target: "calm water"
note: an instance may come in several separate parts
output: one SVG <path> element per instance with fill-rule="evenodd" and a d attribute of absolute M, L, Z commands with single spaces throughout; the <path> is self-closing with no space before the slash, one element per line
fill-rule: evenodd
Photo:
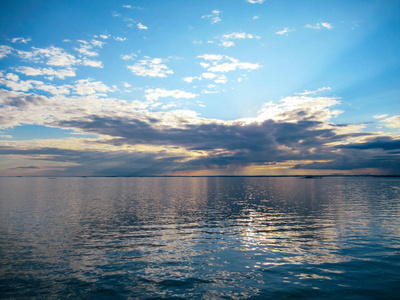
<path fill-rule="evenodd" d="M 20 298 L 141 299 L 154 298 L 229 299 L 400 299 L 400 178 L 331 178 L 313 179 L 291 178 L 245 178 L 0 178 L 0 298 Z"/>

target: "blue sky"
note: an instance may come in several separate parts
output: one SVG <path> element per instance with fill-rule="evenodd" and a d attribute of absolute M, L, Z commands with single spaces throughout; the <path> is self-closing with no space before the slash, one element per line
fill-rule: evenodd
<path fill-rule="evenodd" d="M 0 22 L 0 176 L 24 175 L 43 176 L 229 175 L 366 174 L 398 174 L 400 142 L 400 1 L 304 1 L 238 0 L 199 1 L 189 0 L 138 0 L 134 1 L 3 1 Z"/>

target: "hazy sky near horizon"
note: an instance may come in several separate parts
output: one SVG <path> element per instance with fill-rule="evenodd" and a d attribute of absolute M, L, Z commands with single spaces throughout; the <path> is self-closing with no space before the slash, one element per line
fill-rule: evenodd
<path fill-rule="evenodd" d="M 2 1 L 0 47 L 0 176 L 30 175 L 45 176 L 222 175 L 359 174 L 400 174 L 400 2 L 393 0 L 334 1 L 216 0 L 196 0 L 56 1 L 10 0 Z"/>

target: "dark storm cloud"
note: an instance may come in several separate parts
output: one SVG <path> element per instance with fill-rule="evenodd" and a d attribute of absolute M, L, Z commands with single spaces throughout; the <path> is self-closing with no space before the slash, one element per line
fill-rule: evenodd
<path fill-rule="evenodd" d="M 190 150 L 208 150 L 223 149 L 229 151 L 243 150 L 256 152 L 261 151 L 268 151 L 272 153 L 282 152 L 282 146 L 304 150 L 315 147 L 321 147 L 325 144 L 365 134 L 355 133 L 343 135 L 338 135 L 333 128 L 327 129 L 321 129 L 322 122 L 314 121 L 301 121 L 294 123 L 267 120 L 261 123 L 255 123 L 246 124 L 242 122 L 236 122 L 231 124 L 221 123 L 193 124 L 187 124 L 178 129 L 165 126 L 152 126 L 157 120 L 134 120 L 126 118 L 113 118 L 101 116 L 93 116 L 83 119 L 57 122 L 56 126 L 74 128 L 87 132 L 112 136 L 117 138 L 110 141 L 116 145 L 128 144 L 132 145 L 139 144 L 180 146 Z"/>
<path fill-rule="evenodd" d="M 363 150 L 369 149 L 373 149 L 392 150 L 396 150 L 400 149 L 400 140 L 396 140 L 390 137 L 384 137 L 386 138 L 379 137 L 381 138 L 375 138 L 371 139 L 364 143 L 358 144 L 352 144 L 342 145 L 338 147 L 340 148 L 357 149 L 365 149 Z"/>

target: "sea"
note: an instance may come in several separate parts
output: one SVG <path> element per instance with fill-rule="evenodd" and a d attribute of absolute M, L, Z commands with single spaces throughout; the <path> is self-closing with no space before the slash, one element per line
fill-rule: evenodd
<path fill-rule="evenodd" d="M 400 299 L 400 177 L 330 177 L 316 178 L 288 177 L 205 177 L 71 178 L 0 177 L 0 298 L 5 299 Z"/>

